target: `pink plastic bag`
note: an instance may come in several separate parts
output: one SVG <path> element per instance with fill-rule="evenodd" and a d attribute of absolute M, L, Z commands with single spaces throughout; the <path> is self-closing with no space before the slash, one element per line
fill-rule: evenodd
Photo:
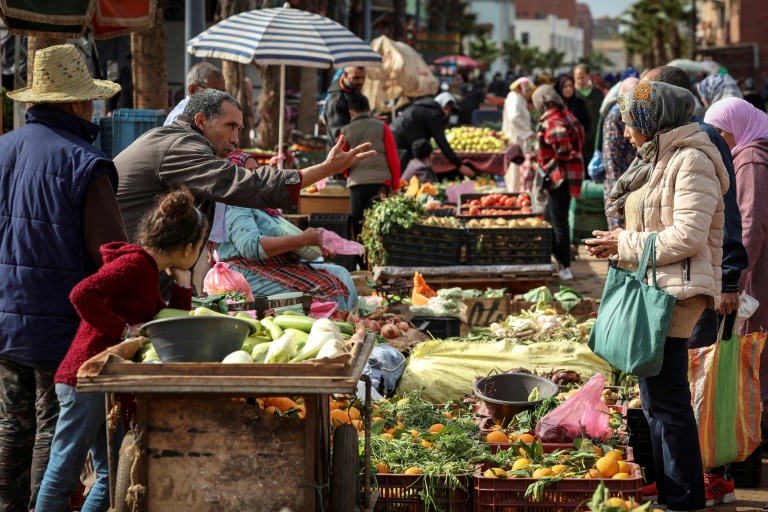
<path fill-rule="evenodd" d="M 328 251 L 336 254 L 345 255 L 356 255 L 361 256 L 363 253 L 363 245 L 356 242 L 344 239 L 334 232 L 319 228 L 322 232 L 323 242 L 323 247 Z"/>
<path fill-rule="evenodd" d="M 318 319 L 323 318 L 330 319 L 338 307 L 338 304 L 334 302 L 329 302 L 313 301 L 311 305 L 309 316 L 313 318 Z"/>
<path fill-rule="evenodd" d="M 536 426 L 535 433 L 542 442 L 557 443 L 571 442 L 576 439 L 583 438 L 598 439 L 603 437 L 608 429 L 609 415 L 608 407 L 600 400 L 606 381 L 605 375 L 596 374 L 578 391 L 558 407 L 542 418 Z"/>
<path fill-rule="evenodd" d="M 250 288 L 244 276 L 238 272 L 230 269 L 228 264 L 220 261 L 217 253 L 215 250 L 213 255 L 216 262 L 204 279 L 203 285 L 203 289 L 206 293 L 210 294 L 234 292 L 243 293 L 249 301 L 253 301 L 254 298 Z"/>

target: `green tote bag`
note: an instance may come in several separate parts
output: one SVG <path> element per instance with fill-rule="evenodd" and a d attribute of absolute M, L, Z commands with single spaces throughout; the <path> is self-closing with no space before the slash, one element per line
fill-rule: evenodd
<path fill-rule="evenodd" d="M 631 272 L 621 269 L 610 267 L 597 318 L 590 335 L 588 345 L 592 351 L 623 372 L 645 377 L 657 376 L 661 371 L 665 341 L 667 336 L 676 300 L 675 296 L 657 287 L 656 274 L 655 245 L 657 234 L 652 232 L 648 238 L 636 272 Z M 652 285 L 644 283 L 650 258 L 651 265 Z"/>

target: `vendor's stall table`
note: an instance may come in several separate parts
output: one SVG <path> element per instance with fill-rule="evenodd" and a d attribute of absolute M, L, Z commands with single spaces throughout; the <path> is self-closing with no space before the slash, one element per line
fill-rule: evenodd
<path fill-rule="evenodd" d="M 470 164 L 474 167 L 476 171 L 503 176 L 510 164 L 517 158 L 522 162 L 524 155 L 519 145 L 513 143 L 503 151 L 499 152 L 456 152 L 456 155 L 465 163 Z M 456 168 L 445 156 L 438 150 L 433 153 L 431 165 L 436 174 L 448 172 Z"/>
<path fill-rule="evenodd" d="M 445 288 L 458 287 L 464 289 L 483 289 L 487 287 L 497 288 L 506 287 L 508 293 L 514 294 L 523 293 L 540 286 L 546 286 L 556 270 L 555 264 L 546 264 L 514 265 L 465 265 L 434 267 L 402 267 L 390 266 L 376 267 L 374 271 L 374 278 L 377 282 L 381 276 L 412 278 L 415 272 L 421 273 L 429 285 L 434 288 Z"/>
<path fill-rule="evenodd" d="M 299 213 L 302 215 L 309 215 L 313 213 L 350 213 L 350 198 L 348 189 L 344 188 L 332 193 L 320 193 L 322 192 L 310 193 L 303 192 L 300 194 L 299 207 Z"/>
<path fill-rule="evenodd" d="M 134 457 L 131 481 L 132 488 L 141 488 L 139 510 L 153 512 L 243 510 L 277 511 L 285 507 L 295 510 L 320 511 L 328 492 L 322 488 L 329 481 L 330 441 L 329 393 L 354 393 L 375 342 L 374 336 L 368 336 L 353 352 L 353 358 L 346 364 L 230 364 L 208 363 L 144 364 L 127 363 L 118 358 L 108 360 L 94 377 L 78 377 L 78 392 L 136 393 L 137 409 L 138 454 Z M 307 414 L 304 419 L 273 415 L 245 400 L 251 396 L 303 396 Z"/>

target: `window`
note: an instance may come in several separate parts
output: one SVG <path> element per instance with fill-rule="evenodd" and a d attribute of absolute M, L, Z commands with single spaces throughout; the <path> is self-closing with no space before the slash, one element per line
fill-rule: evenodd
<path fill-rule="evenodd" d="M 530 44 L 529 41 L 529 33 L 527 32 L 522 32 L 521 35 L 521 44 L 526 46 Z"/>

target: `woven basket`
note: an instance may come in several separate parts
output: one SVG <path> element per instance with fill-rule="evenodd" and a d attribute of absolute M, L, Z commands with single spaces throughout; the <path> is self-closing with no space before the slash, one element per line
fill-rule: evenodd
<path fill-rule="evenodd" d="M 283 218 L 277 218 L 277 224 L 275 230 L 275 235 L 279 237 L 301 235 L 303 231 Z M 313 261 L 323 257 L 319 247 L 315 246 L 305 246 L 293 251 L 293 253 L 308 261 Z"/>

